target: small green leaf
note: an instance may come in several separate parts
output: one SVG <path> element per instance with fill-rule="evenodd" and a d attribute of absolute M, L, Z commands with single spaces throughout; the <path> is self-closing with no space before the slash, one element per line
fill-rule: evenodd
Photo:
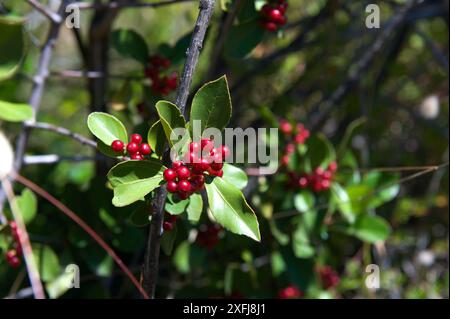
<path fill-rule="evenodd" d="M 24 222 L 27 224 L 33 220 L 36 214 L 37 210 L 37 199 L 34 193 L 30 190 L 26 188 L 22 191 L 22 192 L 20 196 L 16 197 L 17 203 L 22 215 Z"/>
<path fill-rule="evenodd" d="M 47 283 L 46 283 L 45 287 L 48 294 L 51 299 L 56 299 L 63 295 L 69 290 L 74 279 L 74 273 L 70 272 L 63 272 L 63 273 L 53 280 Z"/>
<path fill-rule="evenodd" d="M 112 32 L 112 44 L 115 49 L 123 56 L 132 58 L 145 65 L 148 63 L 149 53 L 147 45 L 145 41 L 140 34 L 132 30 L 123 29 L 119 29 Z"/>
<path fill-rule="evenodd" d="M 171 135 L 174 129 L 181 128 L 186 128 L 186 123 L 184 118 L 180 112 L 180 109 L 174 104 L 170 102 L 166 101 L 160 101 L 156 103 L 156 108 L 162 125 L 167 139 L 171 147 L 176 144 L 182 140 L 184 136 L 174 136 L 175 140 L 171 140 Z M 188 133 L 186 129 L 186 133 Z"/>
<path fill-rule="evenodd" d="M 242 189 L 246 187 L 248 182 L 248 178 L 245 172 L 241 169 L 233 165 L 226 163 L 224 163 L 223 170 L 223 179 L 232 184 L 236 186 L 237 188 Z"/>
<path fill-rule="evenodd" d="M 55 279 L 60 275 L 61 269 L 58 256 L 51 247 L 43 245 L 33 245 L 33 253 L 36 263 L 38 269 L 42 280 L 45 282 L 51 281 Z"/>
<path fill-rule="evenodd" d="M 100 112 L 93 112 L 88 117 L 87 124 L 91 132 L 95 136 L 106 145 L 110 145 L 115 140 L 120 140 L 127 144 L 128 140 L 128 137 L 126 129 L 122 122 L 115 117 L 109 114 Z"/>
<path fill-rule="evenodd" d="M 366 118 L 360 118 L 350 123 L 346 130 L 343 138 L 340 144 L 339 145 L 337 152 L 337 158 L 340 163 L 341 161 L 347 150 L 352 137 L 353 137 L 356 132 L 366 123 Z"/>
<path fill-rule="evenodd" d="M 165 132 L 160 120 L 156 121 L 151 127 L 148 132 L 148 137 L 147 135 L 148 142 L 154 152 L 160 157 L 163 155 L 166 139 Z"/>
<path fill-rule="evenodd" d="M 178 230 L 178 228 L 176 224 L 175 224 L 174 228 L 170 231 L 165 231 L 161 239 L 161 247 L 163 251 L 166 255 L 170 255 L 172 252 L 173 248 L 176 238 Z"/>
<path fill-rule="evenodd" d="M 179 215 L 185 212 L 190 200 L 191 199 L 181 200 L 180 200 L 171 195 L 173 194 L 168 194 L 167 200 L 165 206 L 165 210 L 172 215 Z"/>
<path fill-rule="evenodd" d="M 299 258 L 310 258 L 314 256 L 315 254 L 315 250 L 313 246 L 312 246 L 310 242 L 308 233 L 304 226 L 300 223 L 297 228 L 293 234 L 293 241 L 292 243 L 295 256 Z"/>
<path fill-rule="evenodd" d="M 174 263 L 176 267 L 180 273 L 185 274 L 189 273 L 190 269 L 190 249 L 191 247 L 188 241 L 183 241 L 177 248 L 174 254 L 173 259 Z"/>
<path fill-rule="evenodd" d="M 186 210 L 188 216 L 188 220 L 194 222 L 198 222 L 201 216 L 201 215 L 203 208 L 203 200 L 201 195 L 195 193 L 190 196 L 190 199 L 189 204 Z"/>
<path fill-rule="evenodd" d="M 0 81 L 10 78 L 17 72 L 24 58 L 26 49 L 26 43 L 23 30 L 23 23 L 27 20 L 23 18 L 0 16 Z M 4 114 L 2 110 L 0 114 Z"/>
<path fill-rule="evenodd" d="M 332 198 L 335 203 L 345 219 L 351 224 L 355 222 L 356 216 L 354 212 L 352 207 L 352 203 L 350 197 L 347 192 L 340 184 L 336 183 L 332 183 L 331 187 L 332 193 Z"/>
<path fill-rule="evenodd" d="M 302 190 L 301 192 L 295 195 L 294 200 L 294 205 L 296 209 L 300 212 L 304 213 L 309 211 L 313 209 L 314 208 L 315 200 L 314 196 L 312 192 L 307 190 Z"/>
<path fill-rule="evenodd" d="M 33 110 L 29 104 L 17 103 L 12 103 L 4 101 L 0 101 L 0 120 L 4 120 L 12 122 L 20 122 L 31 119 L 33 116 Z"/>
<path fill-rule="evenodd" d="M 254 212 L 245 199 L 242 193 L 237 187 L 221 178 L 215 178 L 212 183 L 206 185 L 207 194 L 210 208 L 213 215 L 217 222 L 232 232 L 238 234 L 245 235 L 257 241 L 261 240 L 258 221 Z"/>
<path fill-rule="evenodd" d="M 355 222 L 350 228 L 349 233 L 362 240 L 367 242 L 374 243 L 386 240 L 390 233 L 391 229 L 389 224 L 382 218 L 378 216 L 374 216 L 365 214 L 365 215 L 359 215 Z"/>
<path fill-rule="evenodd" d="M 258 19 L 250 21 L 237 25 L 233 26 L 230 30 L 229 34 L 226 41 L 225 52 L 226 57 L 230 59 L 242 59 L 249 55 L 253 50 L 263 39 L 265 32 L 261 28 L 257 20 Z"/>
<path fill-rule="evenodd" d="M 214 81 L 207 83 L 198 90 L 193 99 L 190 116 L 191 124 L 195 121 L 200 121 L 201 133 L 207 128 L 213 127 L 220 130 L 224 129 L 230 120 L 232 108 L 231 103 L 231 98 L 226 77 L 222 75 L 222 77 Z M 194 128 L 194 123 L 190 125 Z"/>
<path fill-rule="evenodd" d="M 336 159 L 335 151 L 332 145 L 326 137 L 322 134 L 317 134 L 319 135 L 314 135 L 307 139 L 305 144 L 307 148 L 306 157 L 309 162 L 311 169 L 314 169 L 318 167 L 326 168 L 330 163 Z"/>

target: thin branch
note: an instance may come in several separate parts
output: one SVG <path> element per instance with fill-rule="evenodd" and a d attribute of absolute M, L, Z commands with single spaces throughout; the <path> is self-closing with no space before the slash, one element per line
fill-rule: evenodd
<path fill-rule="evenodd" d="M 188 50 L 183 72 L 177 92 L 176 103 L 180 110 L 181 114 L 185 115 L 186 111 L 186 102 L 189 95 L 189 91 L 193 76 L 197 65 L 200 52 L 202 48 L 205 36 L 214 8 L 215 0 L 199 0 L 199 13 Z M 159 262 L 160 245 L 164 215 L 164 206 L 167 195 L 166 188 L 162 187 L 157 190 L 153 204 L 154 212 L 152 217 L 146 249 L 142 274 L 143 280 L 143 286 L 151 298 L 155 298 L 155 293 L 158 274 Z M 167 146 L 163 160 L 170 163 L 170 158 Z"/>
<path fill-rule="evenodd" d="M 92 239 L 100 245 L 116 263 L 124 273 L 132 282 L 136 288 L 137 288 L 144 298 L 148 299 L 148 296 L 139 283 L 131 271 L 124 263 L 121 259 L 109 245 L 87 224 L 75 213 L 62 203 L 46 191 L 31 181 L 24 177 L 16 173 L 17 174 L 13 174 L 13 178 L 18 182 L 22 184 L 30 189 L 48 201 L 76 223 L 88 234 L 92 237 Z"/>
<path fill-rule="evenodd" d="M 50 10 L 36 0 L 27 0 L 28 3 L 35 9 L 42 14 L 52 22 L 52 23 L 57 24 L 61 24 L 62 20 L 62 19 L 61 15 L 54 12 Z"/>
<path fill-rule="evenodd" d="M 62 161 L 78 162 L 89 161 L 93 161 L 107 159 L 100 157 L 85 156 L 81 155 L 73 156 L 62 156 L 55 154 L 48 154 L 46 155 L 40 155 L 24 156 L 23 164 L 26 165 L 50 164 L 58 163 Z"/>
<path fill-rule="evenodd" d="M 390 24 L 386 26 L 372 45 L 354 65 L 350 70 L 346 79 L 331 95 L 321 101 L 312 108 L 313 113 L 308 116 L 311 129 L 317 129 L 323 122 L 326 118 L 327 114 L 344 98 L 358 80 L 362 77 L 364 72 L 370 65 L 377 56 L 391 36 L 405 21 L 407 15 L 419 0 L 409 0 L 405 5 L 401 7 L 391 20 Z"/>
<path fill-rule="evenodd" d="M 29 279 L 33 292 L 35 299 L 45 299 L 45 294 L 36 263 L 26 227 L 22 217 L 22 213 L 17 203 L 11 183 L 8 178 L 4 178 L 1 182 L 2 187 L 5 193 L 9 203 L 13 216 L 18 228 L 19 234 L 18 238 L 22 249 L 27 269 Z"/>
<path fill-rule="evenodd" d="M 69 70 L 62 70 L 58 71 L 54 71 L 50 72 L 50 77 L 67 78 L 99 79 L 103 78 L 114 79 L 129 80 L 142 81 L 148 78 L 143 75 L 134 75 L 112 74 L 105 74 L 99 71 L 91 71 Z"/>
<path fill-rule="evenodd" d="M 104 9 L 129 9 L 136 8 L 134 9 L 145 8 L 154 8 L 168 5 L 182 3 L 191 2 L 195 0 L 165 0 L 163 1 L 147 3 L 149 2 L 137 2 L 127 3 L 115 2 L 103 3 L 97 2 L 93 3 L 87 2 L 74 2 L 71 6 L 77 6 L 80 10 L 95 9 L 93 10 Z"/>
<path fill-rule="evenodd" d="M 29 128 L 39 129 L 44 130 L 50 131 L 58 134 L 61 135 L 69 137 L 75 140 L 84 145 L 86 145 L 94 148 L 98 147 L 96 142 L 85 137 L 77 133 L 75 133 L 63 127 L 56 126 L 52 124 L 40 122 L 36 122 L 34 123 L 28 123 L 25 125 Z"/>

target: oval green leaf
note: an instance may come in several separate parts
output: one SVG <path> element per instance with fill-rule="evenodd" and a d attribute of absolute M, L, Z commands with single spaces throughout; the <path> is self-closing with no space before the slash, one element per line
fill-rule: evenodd
<path fill-rule="evenodd" d="M 87 122 L 88 127 L 94 136 L 95 136 L 106 145 L 110 145 L 115 140 L 120 140 L 127 144 L 128 140 L 128 137 L 126 129 L 122 122 L 115 117 L 107 113 L 97 112 L 89 114 Z"/>
<path fill-rule="evenodd" d="M 31 119 L 33 116 L 33 110 L 29 104 L 21 103 L 12 103 L 4 101 L 0 101 L 0 120 L 4 120 L 12 122 L 20 122 Z"/>

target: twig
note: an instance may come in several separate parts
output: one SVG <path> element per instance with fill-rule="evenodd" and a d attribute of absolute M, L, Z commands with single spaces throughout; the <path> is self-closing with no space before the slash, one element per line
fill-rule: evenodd
<path fill-rule="evenodd" d="M 42 283 L 40 277 L 38 269 L 34 258 L 32 249 L 27 230 L 22 217 L 22 213 L 17 203 L 11 183 L 8 178 L 4 178 L 1 182 L 2 187 L 5 193 L 9 203 L 13 216 L 18 228 L 19 234 L 18 238 L 22 249 L 27 269 L 29 279 L 33 292 L 35 299 L 45 299 L 45 295 Z"/>
<path fill-rule="evenodd" d="M 29 128 L 39 129 L 44 130 L 50 131 L 58 134 L 61 135 L 69 137 L 75 140 L 84 145 L 88 145 L 94 148 L 98 147 L 96 142 L 85 137 L 77 133 L 75 133 L 63 127 L 56 126 L 52 124 L 40 122 L 36 122 L 34 123 L 26 123 L 25 125 Z"/>
<path fill-rule="evenodd" d="M 147 78 L 143 75 L 134 75 L 112 74 L 105 74 L 99 71 L 91 71 L 69 70 L 62 70 L 58 71 L 52 71 L 50 74 L 51 77 L 70 78 L 76 78 L 99 79 L 108 77 L 108 79 L 113 79 L 130 80 L 141 81 Z"/>
<path fill-rule="evenodd" d="M 54 12 L 48 9 L 43 5 L 36 0 L 27 0 L 28 3 L 39 12 L 49 19 L 52 23 L 57 24 L 61 24 L 62 20 L 62 19 L 61 15 Z"/>
<path fill-rule="evenodd" d="M 30 189 L 48 201 L 62 212 L 71 219 L 77 224 L 97 242 L 112 258 L 139 291 L 144 298 L 148 299 L 148 296 L 139 283 L 131 271 L 124 263 L 121 259 L 109 245 L 87 224 L 75 213 L 62 203 L 46 191 L 31 181 L 24 177 L 16 173 L 17 174 L 13 174 L 13 178 L 18 182 L 22 184 Z"/>
<path fill-rule="evenodd" d="M 312 108 L 312 113 L 308 116 L 311 129 L 317 129 L 325 119 L 327 115 L 332 109 L 337 104 L 341 101 L 362 76 L 364 72 L 370 65 L 384 46 L 384 45 L 391 36 L 393 32 L 399 28 L 404 22 L 407 15 L 418 1 L 419 0 L 409 0 L 405 5 L 401 7 L 397 13 L 393 17 L 390 24 L 386 26 L 372 45 L 361 58 L 355 64 L 350 70 L 346 79 L 329 97 L 325 98 Z"/>
<path fill-rule="evenodd" d="M 181 114 L 185 115 L 186 111 L 186 102 L 188 98 L 190 87 L 201 49 L 202 49 L 204 39 L 214 8 L 215 0 L 199 0 L 199 13 L 189 47 L 186 53 L 187 56 L 179 87 L 177 91 L 176 104 L 179 107 Z M 155 292 L 158 274 L 160 245 L 164 215 L 164 206 L 167 195 L 166 188 L 162 187 L 157 190 L 153 204 L 154 210 L 152 217 L 146 249 L 142 274 L 143 282 L 143 286 L 151 298 L 155 298 Z M 169 153 L 166 147 L 164 160 L 170 162 Z"/>
<path fill-rule="evenodd" d="M 54 154 L 48 154 L 46 155 L 42 155 L 24 156 L 24 159 L 23 164 L 26 165 L 49 164 L 60 163 L 58 162 L 65 161 L 77 162 L 88 161 L 93 161 L 103 159 L 105 159 L 100 157 L 84 156 L 80 155 L 76 156 L 68 156 L 66 157 Z"/>
<path fill-rule="evenodd" d="M 26 287 L 28 288 L 24 288 L 13 294 L 11 294 L 5 297 L 4 299 L 22 299 L 27 298 L 33 296 L 33 292 L 32 287 Z"/>
<path fill-rule="evenodd" d="M 137 2 L 127 3 L 115 2 L 103 3 L 97 2 L 93 3 L 83 2 L 74 2 L 71 6 L 76 6 L 81 10 L 94 9 L 98 10 L 99 9 L 118 9 L 137 8 L 135 9 L 142 8 L 154 8 L 174 4 L 195 1 L 193 0 L 167 0 L 163 1 L 155 2 L 148 3 L 150 2 Z"/>

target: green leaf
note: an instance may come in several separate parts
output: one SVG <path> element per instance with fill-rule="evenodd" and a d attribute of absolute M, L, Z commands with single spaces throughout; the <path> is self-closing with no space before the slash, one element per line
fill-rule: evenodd
<path fill-rule="evenodd" d="M 23 24 L 26 20 L 22 18 L 0 16 L 0 81 L 10 78 L 16 73 L 20 66 L 25 55 L 26 45 L 23 29 Z M 0 114 L 4 114 L 1 111 Z"/>
<path fill-rule="evenodd" d="M 63 273 L 53 280 L 47 283 L 46 283 L 45 287 L 50 299 L 56 299 L 60 297 L 70 289 L 72 283 L 74 278 L 74 274 L 71 272 L 63 272 Z"/>
<path fill-rule="evenodd" d="M 127 161 L 118 164 L 111 169 L 107 176 L 114 190 L 113 204 L 118 207 L 122 207 L 142 199 L 149 193 L 159 186 L 163 179 L 163 174 L 164 166 L 156 160 L 152 160 L 148 161 Z"/>
<path fill-rule="evenodd" d="M 198 90 L 193 99 L 190 116 L 191 127 L 193 127 L 194 121 L 200 121 L 201 133 L 207 128 L 213 127 L 221 130 L 225 128 L 231 117 L 232 107 L 230 94 L 226 77 L 224 75 L 217 80 L 207 83 Z"/>
<path fill-rule="evenodd" d="M 261 239 L 259 230 L 259 226 L 257 218 L 254 212 L 245 199 L 242 193 L 237 187 L 221 178 L 215 178 L 212 183 L 206 185 L 207 194 L 210 208 L 213 215 L 217 222 L 230 231 L 237 234 L 245 235 L 257 241 Z"/>
<path fill-rule="evenodd" d="M 147 45 L 145 41 L 140 34 L 132 30 L 124 29 L 120 29 L 112 32 L 112 46 L 123 56 L 132 58 L 145 65 L 148 63 L 149 53 Z"/>
<path fill-rule="evenodd" d="M 154 152 L 160 157 L 163 155 L 166 139 L 165 132 L 160 120 L 156 121 L 151 127 L 148 132 L 148 137 L 147 135 L 148 142 Z"/>
<path fill-rule="evenodd" d="M 58 256 L 52 249 L 51 247 L 43 245 L 33 245 L 33 253 L 36 263 L 38 269 L 42 280 L 45 282 L 51 281 L 55 279 L 60 275 L 61 269 Z"/>
<path fill-rule="evenodd" d="M 190 196 L 190 199 L 189 204 L 186 210 L 188 216 L 188 220 L 194 222 L 198 222 L 201 216 L 201 214 L 203 210 L 203 200 L 201 195 L 196 193 L 195 193 Z"/>
<path fill-rule="evenodd" d="M 295 256 L 299 258 L 310 258 L 314 256 L 315 254 L 315 250 L 313 246 L 312 246 L 310 242 L 308 233 L 305 227 L 301 224 L 299 224 L 293 234 L 293 241 L 292 243 Z"/>
<path fill-rule="evenodd" d="M 170 231 L 165 231 L 161 239 L 161 247 L 163 251 L 166 255 L 170 255 L 172 252 L 173 248 L 176 238 L 178 230 L 178 228 L 176 224 L 175 224 L 174 228 Z"/>
<path fill-rule="evenodd" d="M 179 215 L 185 212 L 188 206 L 190 199 L 182 200 L 175 198 L 172 194 L 168 194 L 167 200 L 165 206 L 165 210 L 172 215 Z"/>
<path fill-rule="evenodd" d="M 22 192 L 20 196 L 16 197 L 17 203 L 22 215 L 24 222 L 27 224 L 33 220 L 36 215 L 37 209 L 37 199 L 34 193 L 30 190 L 26 188 L 22 191 Z"/>
<path fill-rule="evenodd" d="M 332 198 L 335 203 L 345 219 L 351 224 L 355 222 L 356 216 L 354 212 L 352 207 L 352 203 L 350 197 L 347 192 L 340 184 L 336 183 L 332 183 L 331 187 L 332 193 Z"/>
<path fill-rule="evenodd" d="M 190 269 L 190 249 L 191 247 L 188 241 L 184 241 L 179 245 L 175 251 L 173 258 L 173 260 L 174 264 L 180 273 L 185 274 L 189 273 Z"/>
<path fill-rule="evenodd" d="M 177 139 L 171 141 L 171 135 L 174 129 L 181 128 L 186 128 L 186 123 L 184 118 L 180 112 L 180 109 L 174 104 L 170 102 L 166 101 L 160 101 L 156 103 L 156 108 L 162 125 L 167 139 L 171 147 L 182 140 L 184 136 L 177 136 Z"/>
<path fill-rule="evenodd" d="M 100 112 L 94 112 L 89 115 L 87 122 L 88 127 L 94 136 L 95 136 L 106 145 L 110 145 L 115 140 L 120 140 L 127 144 L 128 140 L 128 137 L 126 129 L 122 122 L 115 117 L 109 114 Z"/>
<path fill-rule="evenodd" d="M 151 220 L 151 209 L 152 211 L 151 205 L 147 205 L 147 203 L 142 203 L 144 204 L 139 205 L 132 213 L 129 218 L 129 220 L 132 224 L 136 226 L 141 227 L 145 226 L 149 224 Z"/>
<path fill-rule="evenodd" d="M 315 198 L 312 192 L 307 190 L 302 190 L 301 192 L 295 195 L 294 200 L 294 205 L 296 209 L 300 212 L 304 213 L 310 211 L 314 208 L 315 200 Z"/>
<path fill-rule="evenodd" d="M 349 233 L 363 241 L 374 243 L 386 240 L 389 235 L 391 230 L 390 226 L 387 221 L 382 218 L 378 216 L 366 215 L 360 215 L 355 222 L 350 228 Z"/>
<path fill-rule="evenodd" d="M 235 166 L 228 163 L 224 163 L 223 170 L 223 179 L 232 184 L 236 186 L 237 188 L 242 189 L 246 187 L 248 182 L 248 178 L 245 172 L 241 169 Z"/>
<path fill-rule="evenodd" d="M 253 50 L 263 39 L 265 32 L 261 28 L 257 20 L 253 20 L 232 27 L 227 38 L 225 48 L 225 54 L 227 58 L 232 59 L 242 59 L 249 55 Z"/>
<path fill-rule="evenodd" d="M 345 132 L 344 136 L 340 144 L 339 145 L 337 152 L 337 158 L 339 162 L 343 157 L 345 154 L 347 150 L 352 137 L 353 137 L 356 132 L 365 124 L 367 119 L 365 118 L 360 118 L 350 123 Z"/>
<path fill-rule="evenodd" d="M 4 101 L 0 101 L 0 120 L 4 120 L 12 122 L 20 122 L 31 119 L 33 116 L 33 110 L 29 104 L 17 103 L 12 103 Z"/>
<path fill-rule="evenodd" d="M 332 145 L 326 137 L 322 134 L 312 135 L 305 143 L 307 148 L 306 157 L 309 162 L 311 170 L 319 167 L 326 168 L 330 163 L 336 159 L 335 151 Z"/>
<path fill-rule="evenodd" d="M 192 32 L 189 32 L 181 37 L 175 44 L 173 47 L 168 46 L 170 45 L 164 44 L 158 47 L 158 52 L 159 52 L 165 57 L 169 59 L 172 63 L 172 64 L 176 64 L 183 60 L 183 59 L 186 55 L 186 52 L 190 44 L 192 36 Z"/>

